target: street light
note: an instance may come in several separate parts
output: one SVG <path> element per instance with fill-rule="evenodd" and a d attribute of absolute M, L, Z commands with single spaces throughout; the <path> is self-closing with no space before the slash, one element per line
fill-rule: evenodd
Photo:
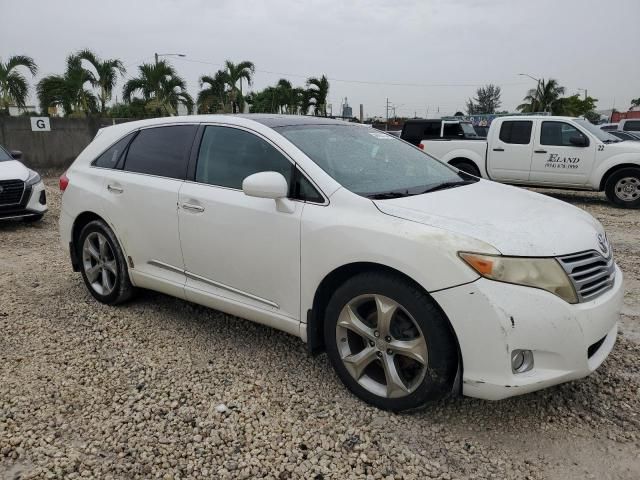
<path fill-rule="evenodd" d="M 517 75 L 524 76 L 525 76 L 537 82 L 536 92 L 540 92 L 541 79 L 534 77 L 531 75 L 524 73 L 520 73 Z M 532 106 L 533 108 L 533 103 Z"/>
<path fill-rule="evenodd" d="M 158 62 L 158 58 L 162 56 L 169 56 L 186 57 L 186 54 L 178 53 L 156 53 L 154 54 L 155 58 L 155 63 L 157 66 Z"/>

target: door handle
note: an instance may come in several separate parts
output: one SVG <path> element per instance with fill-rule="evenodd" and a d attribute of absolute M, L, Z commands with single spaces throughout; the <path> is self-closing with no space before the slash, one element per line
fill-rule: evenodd
<path fill-rule="evenodd" d="M 181 205 L 183 209 L 190 211 L 199 213 L 204 212 L 205 208 L 199 205 L 192 204 L 188 203 L 184 203 Z"/>
<path fill-rule="evenodd" d="M 534 150 L 534 153 L 543 154 L 547 153 L 547 151 L 545 150 Z"/>
<path fill-rule="evenodd" d="M 109 184 L 108 186 L 107 184 L 107 190 L 110 192 L 120 194 L 124 192 L 124 189 L 120 187 L 114 186 Z"/>
<path fill-rule="evenodd" d="M 503 152 L 505 150 L 502 148 L 493 148 L 493 151 L 499 152 Z"/>

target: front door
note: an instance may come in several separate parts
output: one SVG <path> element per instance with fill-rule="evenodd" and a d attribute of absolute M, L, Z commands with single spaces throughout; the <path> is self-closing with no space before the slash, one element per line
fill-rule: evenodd
<path fill-rule="evenodd" d="M 567 122 L 554 120 L 542 120 L 537 135 L 536 133 L 532 164 L 531 181 L 537 184 L 547 184 L 573 186 L 585 186 L 592 170 L 595 159 L 596 144 L 575 126 Z"/>
<path fill-rule="evenodd" d="M 279 211 L 274 200 L 246 196 L 242 190 L 242 181 L 251 174 L 263 171 L 275 171 L 283 174 L 289 184 L 295 167 L 277 148 L 255 133 L 235 127 L 206 126 L 200 145 L 194 179 L 183 184 L 179 196 L 179 211 L 180 233 L 187 283 L 186 295 L 188 299 L 207 304 L 235 313 L 233 306 L 265 311 L 272 314 L 299 320 L 300 288 L 300 238 L 301 216 L 304 203 L 291 201 L 292 211 Z M 215 303 L 203 301 L 203 294 L 219 300 Z M 250 315 L 243 309 L 243 315 Z"/>
<path fill-rule="evenodd" d="M 531 165 L 532 138 L 533 120 L 508 120 L 502 122 L 498 136 L 492 135 L 488 142 L 487 161 L 487 166 L 490 177 L 494 180 L 518 183 L 528 183 Z"/>

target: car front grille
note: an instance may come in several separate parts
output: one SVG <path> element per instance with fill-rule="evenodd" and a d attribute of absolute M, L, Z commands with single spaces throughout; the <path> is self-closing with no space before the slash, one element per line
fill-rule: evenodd
<path fill-rule="evenodd" d="M 606 257 L 594 250 L 564 256 L 557 258 L 568 275 L 572 282 L 580 302 L 590 301 L 596 298 L 613 287 L 615 279 L 615 264 L 611 252 L 609 248 L 609 255 Z"/>
<path fill-rule="evenodd" d="M 23 194 L 25 186 L 24 182 L 20 180 L 0 180 L 0 205 L 7 206 L 12 205 L 16 205 L 20 204 Z"/>

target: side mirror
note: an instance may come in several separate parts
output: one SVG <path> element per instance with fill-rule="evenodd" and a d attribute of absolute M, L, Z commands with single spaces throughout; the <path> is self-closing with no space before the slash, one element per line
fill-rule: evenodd
<path fill-rule="evenodd" d="M 17 150 L 12 150 L 11 152 L 10 150 L 10 155 L 11 155 L 13 159 L 18 160 L 22 159 L 22 152 Z"/>
<path fill-rule="evenodd" d="M 288 187 L 287 182 L 283 175 L 279 173 L 271 171 L 265 171 L 252 174 L 244 179 L 242 185 L 243 192 L 248 196 L 262 198 L 274 199 L 275 200 L 287 197 L 288 191 Z"/>
<path fill-rule="evenodd" d="M 574 146 L 579 147 L 585 147 L 589 145 L 588 139 L 582 135 L 573 135 L 569 138 L 569 142 Z"/>

